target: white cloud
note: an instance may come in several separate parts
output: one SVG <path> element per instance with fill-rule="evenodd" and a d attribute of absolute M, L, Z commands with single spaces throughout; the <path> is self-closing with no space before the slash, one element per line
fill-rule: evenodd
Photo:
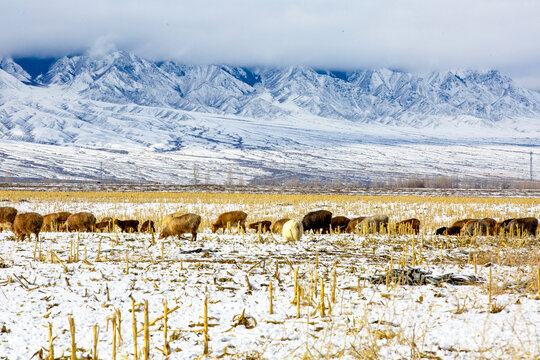
<path fill-rule="evenodd" d="M 9 0 L 1 6 L 3 15 L 0 25 L 0 54 L 20 56 L 43 55 L 63 55 L 67 53 L 105 51 L 114 43 L 119 48 L 133 51 L 139 55 L 155 59 L 172 59 L 192 63 L 228 63 L 242 65 L 266 65 L 303 64 L 340 69 L 383 67 L 425 70 L 461 67 L 476 68 L 511 68 L 519 64 L 539 62 L 540 56 L 540 20 L 540 1 L 526 0 L 467 0 L 439 1 L 435 0 L 381 1 L 264 0 L 192 1 L 160 0 L 155 1 L 111 0 L 75 1 Z"/>

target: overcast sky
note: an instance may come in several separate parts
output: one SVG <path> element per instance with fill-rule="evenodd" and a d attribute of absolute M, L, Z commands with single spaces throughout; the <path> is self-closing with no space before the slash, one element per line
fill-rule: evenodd
<path fill-rule="evenodd" d="M 201 0 L 195 1 L 173 0 L 46 0 L 2 0 L 0 23 L 0 56 L 60 56 L 77 53 L 97 54 L 115 49 L 124 49 L 153 60 L 172 59 L 187 63 L 225 63 L 233 65 L 293 65 L 302 64 L 333 69 L 354 69 L 387 67 L 412 71 L 444 70 L 457 68 L 498 69 L 511 76 L 521 85 L 540 90 L 540 0 L 435 0 L 369 1 L 347 0 L 320 1 L 316 0 Z"/>

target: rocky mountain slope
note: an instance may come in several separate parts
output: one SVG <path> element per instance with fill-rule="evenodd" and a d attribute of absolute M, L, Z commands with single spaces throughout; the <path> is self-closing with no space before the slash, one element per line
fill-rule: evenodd
<path fill-rule="evenodd" d="M 55 152 L 76 157 L 77 149 L 97 151 L 92 157 L 113 155 L 117 165 L 108 175 L 113 177 L 155 179 L 166 181 L 188 182 L 186 172 L 200 159 L 202 169 L 220 169 L 224 163 L 242 167 L 247 179 L 281 172 L 303 176 L 328 176 L 332 173 L 352 173 L 367 157 L 371 158 L 369 175 L 358 176 L 367 179 L 382 173 L 412 173 L 408 161 L 421 146 L 439 146 L 442 150 L 426 154 L 424 161 L 414 173 L 435 174 L 443 168 L 437 164 L 451 146 L 461 146 L 470 151 L 464 157 L 474 156 L 474 146 L 514 146 L 511 151 L 530 151 L 540 146 L 540 94 L 514 85 L 512 80 L 496 71 L 453 71 L 416 74 L 385 69 L 343 72 L 322 70 L 304 66 L 247 68 L 218 65 L 195 66 L 172 62 L 153 62 L 123 51 L 117 51 L 100 57 L 76 56 L 58 59 L 45 73 L 31 75 L 11 58 L 0 59 L 0 137 L 8 146 L 0 159 L 4 172 L 29 174 L 28 161 L 38 167 L 37 176 L 96 178 L 97 162 L 89 161 L 88 168 L 77 169 L 76 163 L 53 161 Z M 483 169 L 466 170 L 461 160 L 452 171 L 480 174 L 492 173 L 508 159 L 497 154 L 493 164 Z M 383 156 L 378 159 L 368 146 L 390 149 L 403 159 L 389 170 L 388 159 Z M 143 166 L 154 169 L 139 177 L 132 155 L 136 152 L 155 161 Z M 37 155 L 12 157 L 8 149 L 29 150 L 29 146 L 40 149 L 43 159 Z M 171 170 L 185 159 L 180 178 Z M 330 148 L 338 152 L 329 157 Z M 358 157 L 350 167 L 352 155 Z M 417 146 L 407 150 L 399 146 Z M 509 177 L 517 174 L 501 171 Z M 338 171 L 331 164 L 341 164 Z M 307 165 L 306 154 L 312 156 Z M 440 159 L 429 158 L 438 154 Z"/>

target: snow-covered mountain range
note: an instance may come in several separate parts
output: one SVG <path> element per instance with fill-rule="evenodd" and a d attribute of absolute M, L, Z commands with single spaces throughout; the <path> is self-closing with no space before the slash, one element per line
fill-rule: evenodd
<path fill-rule="evenodd" d="M 222 180 L 224 166 L 233 169 L 236 175 L 245 174 L 246 179 L 280 173 L 303 177 L 344 175 L 364 179 L 393 174 L 428 174 L 469 173 L 478 176 L 494 173 L 516 178 L 522 176 L 504 165 L 509 159 L 507 154 L 533 150 L 540 145 L 540 93 L 516 86 L 511 79 L 495 70 L 483 71 L 463 70 L 418 74 L 385 69 L 342 72 L 316 69 L 304 66 L 245 68 L 220 65 L 195 66 L 171 62 L 153 62 L 123 51 L 118 51 L 100 56 L 75 56 L 61 58 L 51 64 L 48 71 L 32 75 L 11 58 L 0 58 L 0 168 L 13 176 L 76 178 L 95 178 L 101 176 L 186 183 L 191 181 L 193 167 L 220 173 L 212 178 Z M 492 154 L 494 163 L 483 168 L 460 160 L 477 155 L 479 147 L 498 147 Z M 390 166 L 387 156 L 376 156 L 381 152 L 394 155 Z M 424 146 L 435 147 L 422 154 Z M 446 164 L 455 162 L 456 166 L 448 169 Z M 109 160 L 111 167 L 102 165 Z M 464 149 L 453 151 L 452 146 Z M 463 159 L 455 156 L 463 153 Z"/>

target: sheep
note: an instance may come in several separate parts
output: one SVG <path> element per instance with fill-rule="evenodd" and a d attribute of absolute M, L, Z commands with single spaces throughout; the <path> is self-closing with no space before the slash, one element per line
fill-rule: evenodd
<path fill-rule="evenodd" d="M 44 219 L 43 223 L 43 227 L 42 231 L 60 231 L 60 229 L 64 227 L 63 226 L 67 220 L 67 218 L 72 214 L 69 212 L 56 212 L 58 213 L 53 213 L 45 215 L 43 218 Z"/>
<path fill-rule="evenodd" d="M 489 223 L 491 227 L 496 228 L 496 227 L 498 223 L 495 219 L 486 217 L 487 218 L 480 219 Z"/>
<path fill-rule="evenodd" d="M 10 229 L 12 225 L 17 214 L 17 209 L 16 209 L 12 207 L 0 207 L 0 228 L 5 228 Z"/>
<path fill-rule="evenodd" d="M 138 220 L 124 220 L 114 219 L 114 224 L 120 228 L 122 232 L 126 232 L 131 233 L 138 232 L 138 228 L 139 222 Z"/>
<path fill-rule="evenodd" d="M 369 232 L 380 232 L 388 228 L 388 222 L 389 218 L 385 215 L 372 215 L 374 216 L 369 216 L 363 219 L 357 226 L 360 230 L 361 228 L 364 233 Z"/>
<path fill-rule="evenodd" d="M 533 217 L 528 217 L 526 218 L 515 218 L 508 222 L 504 228 L 504 234 L 508 233 L 512 234 L 518 234 L 522 236 L 527 235 L 536 236 L 536 232 L 538 228 L 538 219 Z"/>
<path fill-rule="evenodd" d="M 160 231 L 159 239 L 167 238 L 168 236 L 172 236 L 177 235 L 180 240 L 183 233 L 191 233 L 192 235 L 191 241 L 196 241 L 197 237 L 197 230 L 201 222 L 201 218 L 199 215 L 188 213 L 174 218 L 168 222 L 167 226 Z"/>
<path fill-rule="evenodd" d="M 341 233 L 345 231 L 350 220 L 348 217 L 342 216 L 331 217 L 331 222 L 330 227 L 333 232 L 337 232 Z"/>
<path fill-rule="evenodd" d="M 461 229 L 461 234 L 470 236 L 477 235 L 481 236 L 488 235 L 493 235 L 494 229 L 488 221 L 478 219 L 474 219 L 467 222 Z"/>
<path fill-rule="evenodd" d="M 291 241 L 294 243 L 299 242 L 302 237 L 304 231 L 303 226 L 303 222 L 294 219 L 286 222 L 283 226 L 282 231 L 282 235 L 285 243 Z"/>
<path fill-rule="evenodd" d="M 504 236 L 506 232 L 505 229 L 506 227 L 510 221 L 514 220 L 514 218 L 509 218 L 497 223 L 495 226 L 495 231 L 494 231 L 496 235 L 499 235 L 502 230 L 503 234 Z"/>
<path fill-rule="evenodd" d="M 460 235 L 462 227 L 460 226 L 451 226 L 447 228 L 444 234 L 445 235 L 449 235 L 451 236 Z"/>
<path fill-rule="evenodd" d="M 446 232 L 448 228 L 446 227 L 442 227 L 438 228 L 435 232 L 435 235 L 446 235 Z"/>
<path fill-rule="evenodd" d="M 96 218 L 92 213 L 88 212 L 81 212 L 70 215 L 66 221 L 66 231 L 82 231 L 91 232 L 94 230 L 94 226 L 96 222 Z"/>
<path fill-rule="evenodd" d="M 35 234 L 36 238 L 36 243 L 39 239 L 39 233 L 42 227 L 43 223 L 43 216 L 34 212 L 30 212 L 16 215 L 12 225 L 12 230 L 17 237 L 17 241 L 23 241 L 26 235 L 30 236 L 31 234 Z"/>
<path fill-rule="evenodd" d="M 362 216 L 361 217 L 357 217 L 350 220 L 345 230 L 346 233 L 353 233 L 357 230 L 357 226 L 360 222 L 366 218 L 367 217 Z"/>
<path fill-rule="evenodd" d="M 166 227 L 167 225 L 173 218 L 182 216 L 184 214 L 180 212 L 176 212 L 176 213 L 166 215 L 164 219 L 162 220 L 160 228 L 162 229 Z"/>
<path fill-rule="evenodd" d="M 223 229 L 223 233 L 225 232 L 225 228 L 241 227 L 245 233 L 246 230 L 245 223 L 247 216 L 246 212 L 240 211 L 232 211 L 230 212 L 223 213 L 218 216 L 216 221 L 211 227 L 212 232 L 215 233 L 219 228 Z"/>
<path fill-rule="evenodd" d="M 322 233 L 329 233 L 330 229 L 332 214 L 330 211 L 324 210 L 314 211 L 310 212 L 303 217 L 302 222 L 303 227 L 304 231 L 314 230 L 314 232 L 319 231 Z"/>
<path fill-rule="evenodd" d="M 275 221 L 272 227 L 272 233 L 279 234 L 283 233 L 282 232 L 283 225 L 288 221 L 291 220 L 288 218 L 283 218 L 279 220 Z"/>
<path fill-rule="evenodd" d="M 469 218 L 464 219 L 457 220 L 450 226 L 452 227 L 457 226 L 455 227 L 463 228 L 464 225 L 468 222 L 476 219 Z"/>
<path fill-rule="evenodd" d="M 112 232 L 114 227 L 114 222 L 113 218 L 109 217 L 103 217 L 100 222 L 96 223 L 94 227 L 100 232 Z"/>
<path fill-rule="evenodd" d="M 143 233 L 155 233 L 154 221 L 150 220 L 147 220 L 143 222 L 140 228 L 140 232 Z"/>
<path fill-rule="evenodd" d="M 258 231 L 262 232 L 260 233 L 269 232 L 271 228 L 271 221 L 265 221 L 267 220 L 263 221 L 260 221 L 252 223 L 248 225 L 248 228 L 256 230 L 256 232 L 260 232 Z"/>
<path fill-rule="evenodd" d="M 411 218 L 411 219 L 404 220 L 397 223 L 396 224 L 396 229 L 398 233 L 402 233 L 419 234 L 420 222 L 421 221 L 415 218 Z"/>

